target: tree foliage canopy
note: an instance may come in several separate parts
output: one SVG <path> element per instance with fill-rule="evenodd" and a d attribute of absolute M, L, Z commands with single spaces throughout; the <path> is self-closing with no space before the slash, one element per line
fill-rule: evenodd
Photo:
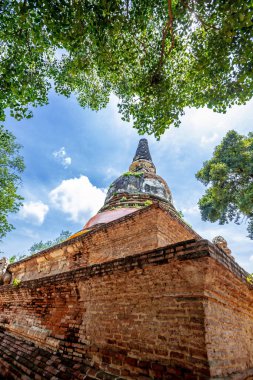
<path fill-rule="evenodd" d="M 67 230 L 65 231 L 62 230 L 59 236 L 53 240 L 51 242 L 51 240 L 44 242 L 40 241 L 39 243 L 35 243 L 31 246 L 29 250 L 30 254 L 34 254 L 40 251 L 44 250 L 62 242 L 68 238 L 73 234 Z"/>
<path fill-rule="evenodd" d="M 233 220 L 238 224 L 243 216 L 248 219 L 248 227 L 249 237 L 253 240 L 253 133 L 249 133 L 248 136 L 241 135 L 234 131 L 229 131 L 220 144 L 216 148 L 212 157 L 209 161 L 205 162 L 203 168 L 195 175 L 204 185 L 209 186 L 204 195 L 200 200 L 199 204 L 203 220 L 208 220 L 212 222 L 218 221 L 223 224 Z"/>
<path fill-rule="evenodd" d="M 22 203 L 21 202 L 23 198 L 17 194 L 17 189 L 20 183 L 20 174 L 24 169 L 23 158 L 19 155 L 20 145 L 16 143 L 15 137 L 12 134 L 12 133 L 4 129 L 3 126 L 0 126 L 0 239 L 4 237 L 8 231 L 12 230 L 13 226 L 9 223 L 7 217 L 9 213 L 13 213 L 17 212 Z"/>
<path fill-rule="evenodd" d="M 44 242 L 41 241 L 37 243 L 34 243 L 29 249 L 29 254 L 23 254 L 15 255 L 10 258 L 10 263 L 12 263 L 18 261 L 19 261 L 25 258 L 41 251 L 49 248 L 57 244 L 59 244 L 66 240 L 67 239 L 72 235 L 72 233 L 66 230 L 62 230 L 59 236 L 53 240 L 51 240 Z"/>
<path fill-rule="evenodd" d="M 178 127 L 180 117 L 185 107 L 201 107 L 206 105 L 218 112 L 223 112 L 233 104 L 242 104 L 252 97 L 253 83 L 253 0 L 203 0 L 51 0 L 2 0 L 0 7 L 0 59 L 0 114 L 3 121 L 7 107 L 15 118 L 31 117 L 31 106 L 47 104 L 49 87 L 54 86 L 57 93 L 68 96 L 72 93 L 76 94 L 81 106 L 88 106 L 97 111 L 108 103 L 110 94 L 115 94 L 120 100 L 119 109 L 124 120 L 128 120 L 132 117 L 139 133 L 147 132 L 159 137 L 171 123 Z"/>

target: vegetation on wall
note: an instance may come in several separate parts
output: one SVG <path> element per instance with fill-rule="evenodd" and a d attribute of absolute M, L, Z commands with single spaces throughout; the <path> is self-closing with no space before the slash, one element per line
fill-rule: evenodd
<path fill-rule="evenodd" d="M 132 172 L 128 171 L 128 172 L 123 173 L 123 176 L 129 177 L 130 176 L 141 177 L 143 174 L 143 172 Z"/>
<path fill-rule="evenodd" d="M 16 278 L 14 278 L 12 284 L 14 287 L 18 287 L 21 283 L 21 280 Z"/>

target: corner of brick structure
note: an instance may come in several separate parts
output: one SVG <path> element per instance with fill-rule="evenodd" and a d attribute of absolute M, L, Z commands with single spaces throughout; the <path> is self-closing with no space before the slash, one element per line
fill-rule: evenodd
<path fill-rule="evenodd" d="M 113 182 L 108 191 L 104 206 L 84 226 L 67 241 L 10 265 L 2 276 L 1 281 L 6 284 L 12 276 L 12 284 L 0 286 L 0 378 L 13 380 L 75 380 L 79 379 L 130 380 L 202 380 L 206 379 L 227 380 L 253 380 L 253 292 L 246 280 L 248 274 L 233 260 L 223 238 L 219 237 L 217 245 L 203 239 L 181 219 L 173 204 L 171 191 L 165 181 L 157 175 L 149 150 L 147 140 L 142 138 L 128 171 Z M 7 260 L 2 260 L 2 267 L 6 270 Z"/>
<path fill-rule="evenodd" d="M 69 379 L 79 378 L 73 376 L 86 376 L 87 372 L 94 374 L 94 378 L 103 378 L 144 379 L 246 379 L 251 373 L 252 366 L 253 314 L 253 294 L 246 282 L 247 273 L 228 256 L 208 241 L 194 238 L 188 240 L 171 244 L 144 252 L 89 265 L 41 278 L 24 281 L 17 287 L 10 285 L 2 286 L 0 292 L 1 352 L 0 369 L 13 363 L 20 373 L 36 373 L 25 354 L 27 350 L 37 363 L 36 368 L 44 368 L 45 373 L 63 378 L 60 368 L 67 367 Z M 14 359 L 18 349 L 19 355 Z"/>
<path fill-rule="evenodd" d="M 123 217 L 100 226 L 84 234 L 41 252 L 10 265 L 8 269 L 12 277 L 22 281 L 48 276 L 52 274 L 56 274 L 86 266 L 140 253 L 144 251 L 152 250 L 164 245 L 192 238 L 201 238 L 177 216 L 162 206 L 157 202 L 150 206 L 141 209 Z"/>

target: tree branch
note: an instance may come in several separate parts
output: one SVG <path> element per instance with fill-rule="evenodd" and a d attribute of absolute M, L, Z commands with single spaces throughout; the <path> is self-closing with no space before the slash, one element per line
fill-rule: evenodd
<path fill-rule="evenodd" d="M 162 36 L 161 49 L 159 61 L 155 71 L 151 79 L 151 84 L 159 83 L 160 79 L 160 71 L 163 65 L 165 52 L 165 45 L 168 32 L 169 31 L 170 31 L 171 39 L 171 44 L 167 54 L 171 54 L 170 53 L 174 47 L 175 43 L 173 27 L 173 19 L 172 4 L 172 0 L 168 0 L 168 19 L 163 29 Z"/>
<path fill-rule="evenodd" d="M 133 38 L 137 39 L 135 40 L 138 41 L 142 47 L 144 51 L 145 55 L 147 53 L 147 49 L 145 43 L 142 41 L 136 36 Z"/>
<path fill-rule="evenodd" d="M 159 66 L 160 68 L 163 64 L 164 55 L 165 51 L 165 44 L 168 32 L 170 29 L 171 41 L 171 45 L 169 49 L 168 54 L 170 54 L 170 53 L 174 47 L 175 43 L 173 27 L 173 19 L 172 4 L 171 0 L 168 0 L 168 10 L 169 16 L 167 21 L 163 30 L 162 37 L 162 44 L 159 62 Z"/>
<path fill-rule="evenodd" d="M 174 47 L 175 43 L 174 35 L 173 24 L 173 18 L 172 7 L 171 0 L 168 0 L 169 16 L 169 26 L 171 37 L 171 45 L 169 49 L 168 53 L 169 55 L 171 51 Z"/>
<path fill-rule="evenodd" d="M 191 12 L 204 28 L 206 30 L 211 28 L 212 29 L 217 30 L 220 29 L 215 26 L 204 21 L 195 11 L 194 7 L 191 7 L 187 1 L 182 0 L 183 6 L 185 7 Z"/>

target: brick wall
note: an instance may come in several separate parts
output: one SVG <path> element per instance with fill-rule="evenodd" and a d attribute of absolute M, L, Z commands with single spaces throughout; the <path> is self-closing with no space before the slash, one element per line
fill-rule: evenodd
<path fill-rule="evenodd" d="M 219 377 L 231 375 L 234 373 L 243 373 L 242 377 L 238 377 L 240 380 L 246 378 L 245 374 L 253 375 L 253 290 L 248 288 L 242 280 L 231 272 L 223 269 L 225 268 L 214 259 L 209 259 L 208 271 L 205 282 L 205 294 L 208 300 L 205 306 L 205 318 L 206 340 L 208 358 L 211 364 L 211 375 Z"/>
<path fill-rule="evenodd" d="M 154 203 L 153 205 L 100 227 L 84 235 L 65 242 L 57 246 L 25 259 L 18 263 L 12 264 L 9 268 L 14 278 L 23 280 L 21 281 L 34 279 L 71 270 L 77 268 L 112 260 L 118 258 L 140 253 L 144 251 L 152 250 L 165 245 L 197 237 L 199 236 L 177 218 Z"/>
<path fill-rule="evenodd" d="M 157 213 L 157 219 L 158 241 L 158 245 L 159 247 L 168 245 L 169 244 L 194 238 L 197 239 L 201 239 L 201 237 L 189 226 L 183 221 L 174 214 L 168 210 L 167 212 L 161 212 Z"/>
<path fill-rule="evenodd" d="M 28 380 L 32 379 L 41 380 L 84 380 L 82 379 L 91 380 L 117 380 L 117 376 L 114 376 L 97 369 L 93 368 L 85 363 L 83 360 L 69 360 L 58 354 L 38 347 L 32 342 L 20 338 L 0 329 L 0 379 L 5 380 Z"/>
<path fill-rule="evenodd" d="M 17 289 L 11 285 L 2 287 L 0 294 L 0 324 L 9 332 L 38 343 L 42 348 L 55 350 L 71 360 L 83 356 L 93 366 L 98 367 L 112 374 L 130 378 L 140 378 L 140 376 L 163 378 L 165 372 L 175 378 L 190 378 L 189 373 L 204 379 L 209 372 L 205 349 L 203 290 L 205 274 L 208 269 L 204 257 L 191 262 L 177 259 L 179 255 L 188 252 L 191 247 L 191 243 L 172 245 L 165 250 L 130 257 L 42 279 L 24 282 Z"/>
<path fill-rule="evenodd" d="M 28 342 L 33 342 L 45 351 L 45 358 L 54 352 L 57 357 L 53 362 L 57 378 L 65 359 L 70 372 L 75 365 L 86 365 L 83 370 L 76 368 L 73 379 L 83 376 L 84 370 L 91 371 L 87 379 L 96 378 L 96 372 L 105 371 L 98 378 L 113 379 L 119 377 L 126 379 L 189 379 L 249 379 L 253 374 L 253 295 L 245 280 L 247 274 L 229 256 L 207 241 L 193 239 L 143 253 L 136 253 L 119 258 L 116 249 L 116 259 L 113 251 L 106 258 L 105 262 L 91 265 L 86 261 L 83 267 L 46 277 L 23 282 L 17 287 L 12 285 L 2 286 L 0 290 L 0 325 L 3 334 L 0 340 L 0 370 L 9 375 L 17 371 L 33 373 L 27 362 L 24 350 L 19 350 L 15 357 L 13 352 L 3 355 L 8 346 L 8 339 L 13 339 L 13 346 L 18 339 L 23 339 L 29 353 Z M 156 223 L 160 229 L 158 235 L 162 239 L 167 232 L 171 240 L 174 232 L 173 224 L 166 226 L 166 214 L 162 210 L 158 210 Z M 126 229 L 130 219 L 125 219 L 111 229 L 102 229 L 96 232 L 120 236 L 120 228 Z M 43 355 L 37 353 L 34 345 L 35 354 L 31 347 L 31 353 L 42 367 Z M 144 212 L 135 214 L 137 225 L 146 219 Z M 14 369 L 7 365 L 11 362 L 16 363 Z M 81 243 L 81 238 L 73 241 Z M 118 233 L 113 234 L 117 226 Z M 31 378 L 29 374 L 24 380 Z"/>

